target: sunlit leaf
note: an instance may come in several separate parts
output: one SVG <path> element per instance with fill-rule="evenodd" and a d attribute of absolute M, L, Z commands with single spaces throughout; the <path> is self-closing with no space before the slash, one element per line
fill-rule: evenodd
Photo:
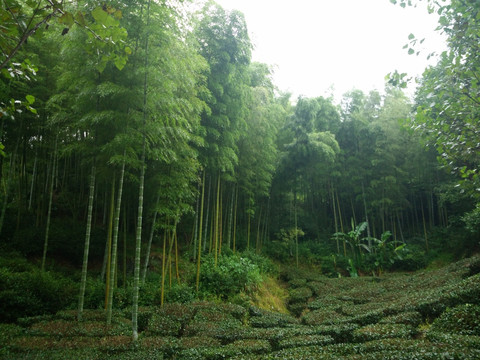
<path fill-rule="evenodd" d="M 35 97 L 32 95 L 26 95 L 26 99 L 29 104 L 32 105 L 35 101 Z"/>

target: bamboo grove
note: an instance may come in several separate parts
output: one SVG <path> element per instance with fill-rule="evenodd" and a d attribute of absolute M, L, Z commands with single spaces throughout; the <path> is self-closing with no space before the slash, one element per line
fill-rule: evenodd
<path fill-rule="evenodd" d="M 466 224 L 478 233 L 478 151 L 477 94 L 451 95 L 453 115 L 443 111 L 435 100 L 450 96 L 437 88 L 442 78 L 467 71 L 478 75 L 478 67 L 451 69 L 446 66 L 459 48 L 470 47 L 458 36 L 455 12 L 456 1 L 444 7 L 445 27 L 452 27 L 449 58 L 427 71 L 413 103 L 402 91 L 398 77 L 392 77 L 384 92 L 351 90 L 339 101 L 323 97 L 294 99 L 274 86 L 270 65 L 251 62 L 252 46 L 243 14 L 225 10 L 212 1 L 193 13 L 186 2 L 130 0 L 103 4 L 82 0 L 43 14 L 30 2 L 6 0 L 1 15 L 13 21 L 2 36 L 1 113 L 1 243 L 39 260 L 44 271 L 52 261 L 67 261 L 80 269 L 78 319 L 82 317 L 84 287 L 91 270 L 103 278 L 106 284 L 105 307 L 111 313 L 115 288 L 133 283 L 133 322 L 136 335 L 139 290 L 151 270 L 161 272 L 162 304 L 164 288 L 182 280 L 181 258 L 196 267 L 195 287 L 198 291 L 202 258 L 210 253 L 216 265 L 222 254 L 248 250 L 269 255 L 283 261 L 294 261 L 318 250 L 349 258 L 359 249 L 332 234 L 354 232 L 358 224 L 367 223 L 368 238 L 379 238 L 389 230 L 397 243 L 414 242 L 428 251 L 431 231 Z M 470 101 L 467 120 L 470 131 L 458 134 L 470 143 L 462 143 L 462 152 L 456 152 L 454 145 L 446 149 L 449 120 L 461 131 L 460 101 Z M 14 29 L 12 11 L 34 21 L 24 29 Z M 38 31 L 16 49 L 19 37 L 37 23 Z M 443 145 L 435 133 L 439 115 L 446 127 Z M 478 64 L 477 52 L 470 50 L 462 54 Z M 153 258 L 161 259 L 159 268 L 151 264 Z M 478 16 L 471 15 L 472 22 L 478 22 Z M 456 9 L 471 14 L 471 9 Z"/>

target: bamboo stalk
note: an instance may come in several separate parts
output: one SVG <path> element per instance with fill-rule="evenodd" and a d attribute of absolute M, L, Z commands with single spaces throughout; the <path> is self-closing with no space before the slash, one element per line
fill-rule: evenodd
<path fill-rule="evenodd" d="M 89 197 L 88 210 L 86 230 L 83 260 L 81 277 L 80 286 L 80 290 L 77 315 L 77 320 L 80 321 L 82 320 L 85 290 L 86 286 L 86 282 L 88 262 L 90 239 L 91 230 L 93 207 L 94 196 L 95 190 L 95 165 L 92 165 L 92 171 L 90 181 Z"/>
<path fill-rule="evenodd" d="M 205 171 L 204 169 L 202 183 L 201 204 L 200 206 L 199 229 L 200 238 L 198 242 L 197 268 L 196 279 L 196 291 L 198 294 L 199 288 L 200 275 L 201 255 L 201 251 L 202 247 L 201 238 L 203 222 L 204 197 L 205 191 Z"/>
<path fill-rule="evenodd" d="M 123 160 L 121 173 L 119 182 L 119 186 L 117 198 L 117 202 L 115 210 L 113 235 L 112 250 L 111 266 L 110 283 L 111 287 L 107 304 L 107 325 L 110 327 L 111 323 L 113 304 L 113 295 L 115 286 L 114 282 L 116 278 L 117 270 L 117 248 L 119 228 L 121 206 L 123 189 L 123 185 L 125 169 L 125 160 Z M 125 151 L 124 154 L 125 157 Z"/>
<path fill-rule="evenodd" d="M 53 197 L 54 182 L 55 170 L 55 161 L 57 150 L 57 144 L 58 138 L 57 136 L 55 143 L 54 153 L 52 157 L 52 169 L 50 185 L 49 196 L 49 201 L 47 219 L 44 244 L 43 251 L 41 267 L 41 272 L 45 271 L 45 266 L 49 235 L 51 217 L 51 213 Z"/>

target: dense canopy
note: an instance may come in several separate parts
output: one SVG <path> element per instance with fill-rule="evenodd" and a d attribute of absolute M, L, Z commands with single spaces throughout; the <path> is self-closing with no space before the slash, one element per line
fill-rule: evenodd
<path fill-rule="evenodd" d="M 82 315 L 86 285 L 93 273 L 105 282 L 106 306 L 111 313 L 115 286 L 132 286 L 134 336 L 136 336 L 138 303 L 149 272 L 161 274 L 161 304 L 165 288 L 181 282 L 179 264 L 194 268 L 195 278 L 182 280 L 198 293 L 209 274 L 202 275 L 204 261 L 216 267 L 223 255 L 247 251 L 265 255 L 282 263 L 318 265 L 331 275 L 353 275 L 399 269 L 412 270 L 425 265 L 430 254 L 467 254 L 477 250 L 480 227 L 480 91 L 479 6 L 477 1 L 428 2 L 440 16 L 439 30 L 448 35 L 448 47 L 435 66 L 426 69 L 413 100 L 403 94 L 405 75 L 393 72 L 383 91 L 351 90 L 336 104 L 331 97 L 293 98 L 274 85 L 271 65 L 252 62 L 248 26 L 242 13 L 226 10 L 211 0 L 195 13 L 182 1 L 129 0 L 125 1 L 58 3 L 53 0 L 2 0 L 0 11 L 0 245 L 3 251 L 16 251 L 40 265 L 43 272 L 64 261 L 80 272 L 79 319 Z M 412 5 L 412 1 L 401 1 L 400 6 Z"/>

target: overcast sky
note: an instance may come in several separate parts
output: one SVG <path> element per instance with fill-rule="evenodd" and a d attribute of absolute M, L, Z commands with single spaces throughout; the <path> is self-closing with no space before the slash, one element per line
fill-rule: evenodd
<path fill-rule="evenodd" d="M 292 92 L 295 99 L 299 94 L 310 97 L 329 95 L 332 85 L 337 102 L 342 93 L 355 88 L 368 92 L 373 89 L 383 91 L 385 74 L 397 70 L 414 76 L 421 75 L 427 64 L 427 54 L 433 51 L 443 51 L 445 46 L 442 37 L 434 31 L 437 26 L 437 16 L 428 14 L 425 8 L 405 8 L 391 4 L 389 0 L 216 0 L 227 10 L 237 9 L 244 13 L 252 42 L 255 47 L 252 60 L 274 65 L 275 72 L 274 79 L 280 90 Z M 419 48 L 423 52 L 418 56 L 407 54 L 407 50 L 401 48 L 407 43 L 410 32 L 414 34 L 418 39 L 427 38 Z"/>

